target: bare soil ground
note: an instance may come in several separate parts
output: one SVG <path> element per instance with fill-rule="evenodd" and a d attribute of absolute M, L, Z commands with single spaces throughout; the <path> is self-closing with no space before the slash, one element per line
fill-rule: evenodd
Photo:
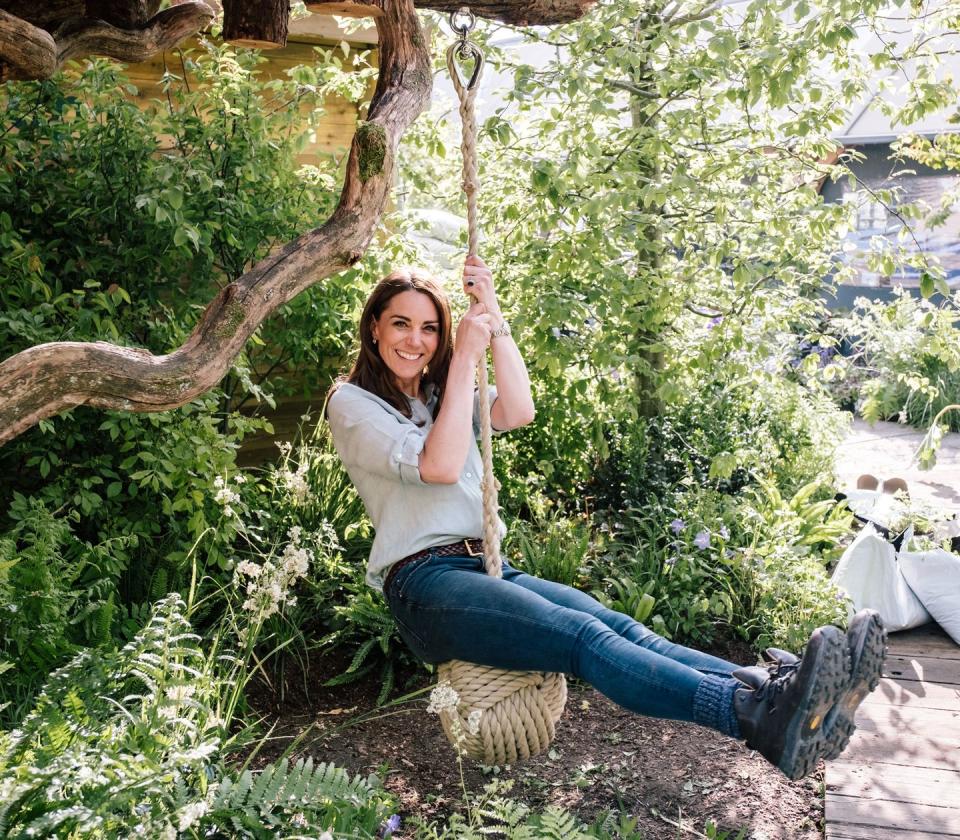
<path fill-rule="evenodd" d="M 464 761 L 466 787 L 473 799 L 495 778 L 513 783 L 508 795 L 537 809 L 552 803 L 567 808 L 588 824 L 605 811 L 616 810 L 635 818 L 644 839 L 655 840 L 703 836 L 708 822 L 730 835 L 759 840 L 818 840 L 823 837 L 823 770 L 805 780 L 790 782 L 758 755 L 737 742 L 699 726 L 640 717 L 617 706 L 586 685 L 571 680 L 569 700 L 550 752 L 514 766 L 492 769 Z M 395 838 L 409 838 L 411 819 L 442 820 L 465 807 L 456 755 L 444 737 L 438 720 L 426 712 L 426 694 L 400 706 L 377 711 L 374 703 L 381 685 L 373 680 L 328 689 L 320 684 L 344 667 L 339 662 L 314 662 L 307 680 L 309 695 L 289 692 L 281 706 L 268 691 L 254 691 L 254 705 L 267 726 L 276 725 L 268 746 L 258 756 L 258 764 L 269 762 L 300 736 L 291 756 L 311 756 L 363 775 L 376 771 L 385 777 L 385 787 L 396 796 L 404 823 Z M 741 648 L 712 651 L 739 663 L 751 660 L 751 654 Z M 409 675 L 408 688 L 428 685 L 427 673 Z"/>

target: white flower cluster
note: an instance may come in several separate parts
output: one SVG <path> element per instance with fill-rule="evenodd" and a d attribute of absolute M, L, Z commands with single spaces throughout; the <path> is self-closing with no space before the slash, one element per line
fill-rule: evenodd
<path fill-rule="evenodd" d="M 281 471 L 280 476 L 283 483 L 295 503 L 302 504 L 308 500 L 310 495 L 310 488 L 306 476 L 309 464 L 305 461 L 299 464 L 295 472 L 285 469 Z"/>
<path fill-rule="evenodd" d="M 217 476 L 214 481 L 214 485 L 216 489 L 216 493 L 214 497 L 215 501 L 223 507 L 224 515 L 231 518 L 235 516 L 236 513 L 233 506 L 240 502 L 240 496 L 231 488 L 223 477 Z M 243 476 L 238 475 L 235 479 L 237 483 L 243 483 Z"/>
<path fill-rule="evenodd" d="M 431 692 L 429 702 L 427 709 L 428 713 L 439 714 L 446 712 L 452 714 L 454 714 L 460 701 L 459 695 L 447 680 L 439 683 Z"/>
<path fill-rule="evenodd" d="M 342 549 L 335 528 L 328 522 L 323 522 L 315 532 L 316 545 L 323 551 L 331 555 Z"/>
<path fill-rule="evenodd" d="M 460 701 L 460 695 L 446 680 L 437 684 L 431 692 L 427 711 L 434 714 L 447 715 L 447 719 L 450 723 L 455 747 L 459 755 L 463 755 L 463 746 L 467 736 L 463 731 L 460 717 L 457 712 Z M 483 711 L 475 708 L 468 714 L 466 722 L 466 732 L 473 736 L 479 735 Z"/>
<path fill-rule="evenodd" d="M 288 533 L 288 542 L 279 558 L 269 558 L 261 565 L 248 561 L 242 561 L 236 565 L 234 580 L 236 585 L 245 587 L 247 597 L 242 609 L 259 616 L 261 621 L 277 613 L 283 604 L 294 606 L 297 597 L 291 595 L 290 591 L 296 581 L 305 576 L 313 559 L 313 552 L 301 544 L 302 530 L 300 526 L 293 526 Z"/>

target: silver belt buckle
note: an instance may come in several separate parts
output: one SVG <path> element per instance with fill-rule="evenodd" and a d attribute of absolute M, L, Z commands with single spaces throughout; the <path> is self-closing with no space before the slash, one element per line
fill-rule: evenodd
<path fill-rule="evenodd" d="M 465 538 L 463 541 L 467 551 L 467 555 L 471 557 L 483 557 L 483 548 L 482 539 L 472 538 Z M 475 551 L 470 544 L 475 543 L 479 546 Z"/>

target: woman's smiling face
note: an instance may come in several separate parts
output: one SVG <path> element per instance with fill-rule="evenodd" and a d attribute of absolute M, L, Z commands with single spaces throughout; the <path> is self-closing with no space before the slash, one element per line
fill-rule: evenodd
<path fill-rule="evenodd" d="M 436 352 L 439 342 L 439 314 L 433 301 L 428 295 L 414 290 L 407 290 L 392 297 L 378 319 L 374 320 L 371 327 L 380 357 L 393 374 L 400 389 L 410 396 L 418 396 L 421 374 Z"/>

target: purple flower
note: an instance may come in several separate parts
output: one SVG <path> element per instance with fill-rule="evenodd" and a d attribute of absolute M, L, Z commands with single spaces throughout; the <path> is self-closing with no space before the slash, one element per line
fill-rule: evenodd
<path fill-rule="evenodd" d="M 710 545 L 710 532 L 705 529 L 697 533 L 693 541 L 695 546 L 700 549 L 703 550 L 707 549 Z"/>
<path fill-rule="evenodd" d="M 674 555 L 665 559 L 664 563 L 665 569 L 669 570 L 676 564 L 679 558 Z"/>
<path fill-rule="evenodd" d="M 718 533 L 721 539 L 725 540 L 729 540 L 730 536 L 729 529 L 725 525 L 720 528 Z"/>
<path fill-rule="evenodd" d="M 393 814 L 384 822 L 378 834 L 379 838 L 388 838 L 400 827 L 401 819 L 398 814 Z"/>
<path fill-rule="evenodd" d="M 681 518 L 676 518 L 672 520 L 669 526 L 672 531 L 676 534 L 678 534 L 682 532 L 686 526 L 686 523 Z"/>
<path fill-rule="evenodd" d="M 707 321 L 707 328 L 711 330 L 721 324 L 723 320 L 723 316 L 716 316 Z"/>

